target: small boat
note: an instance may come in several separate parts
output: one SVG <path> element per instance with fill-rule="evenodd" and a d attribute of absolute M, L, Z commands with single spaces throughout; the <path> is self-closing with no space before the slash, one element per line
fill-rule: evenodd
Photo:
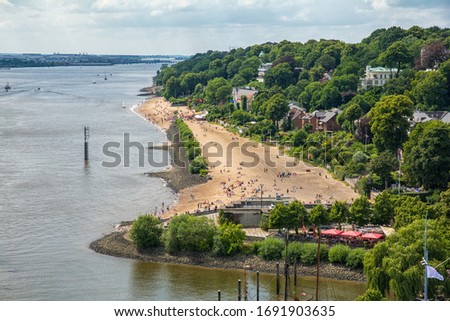
<path fill-rule="evenodd" d="M 126 108 L 125 103 L 126 102 L 123 102 L 122 107 L 122 108 Z"/>
<path fill-rule="evenodd" d="M 7 93 L 11 88 L 9 84 L 9 82 L 7 82 L 4 88 Z"/>

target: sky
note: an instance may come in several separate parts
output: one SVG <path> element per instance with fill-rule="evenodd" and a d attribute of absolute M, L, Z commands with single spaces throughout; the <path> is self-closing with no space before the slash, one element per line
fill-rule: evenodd
<path fill-rule="evenodd" d="M 227 50 L 268 42 L 279 42 L 283 40 L 306 42 L 310 39 L 337 39 L 347 42 L 359 42 L 377 29 L 398 26 L 406 29 L 416 25 L 423 27 L 450 27 L 450 0 L 444 0 L 98 0 L 94 1 L 84 0 L 0 0 L 0 53 L 49 53 L 134 54 L 144 55 L 159 54 L 172 54 L 189 55 L 210 50 Z"/>

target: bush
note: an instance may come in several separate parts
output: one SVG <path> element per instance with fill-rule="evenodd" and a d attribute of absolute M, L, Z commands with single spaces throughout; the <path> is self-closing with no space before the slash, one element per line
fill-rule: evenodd
<path fill-rule="evenodd" d="M 160 238 L 162 234 L 162 228 L 159 226 L 160 222 L 156 217 L 149 215 L 140 215 L 133 223 L 130 232 L 130 236 L 136 246 L 141 249 L 153 247 L 160 245 Z"/>
<path fill-rule="evenodd" d="M 269 237 L 262 241 L 259 247 L 258 253 L 258 257 L 259 256 L 265 260 L 276 260 L 281 258 L 282 257 L 282 253 L 285 247 L 283 240 L 276 238 Z"/>
<path fill-rule="evenodd" d="M 311 265 L 316 264 L 317 260 L 317 244 L 313 243 L 305 243 L 293 242 L 288 245 L 287 254 L 289 263 L 294 263 L 294 259 L 296 259 L 297 263 L 300 263 L 304 265 Z M 320 252 L 321 261 L 326 261 L 327 256 L 328 252 L 327 246 L 321 243 Z M 283 252 L 284 256 L 286 256 L 286 252 Z"/>
<path fill-rule="evenodd" d="M 317 263 L 317 249 L 318 245 L 314 243 L 304 243 L 303 246 L 302 253 L 300 258 L 300 262 L 304 265 L 312 265 Z M 326 261 L 328 250 L 327 246 L 321 243 L 320 248 L 320 255 L 321 261 Z"/>
<path fill-rule="evenodd" d="M 217 232 L 214 237 L 213 251 L 215 255 L 225 256 L 226 255 L 232 255 L 240 251 L 241 251 L 246 235 L 242 229 L 242 225 L 238 224 L 229 223 L 225 223 L 218 228 Z"/>
<path fill-rule="evenodd" d="M 192 174 L 199 174 L 202 170 L 207 171 L 207 167 L 208 168 L 206 160 L 201 156 L 197 156 L 194 160 L 193 159 L 189 165 L 189 172 Z"/>
<path fill-rule="evenodd" d="M 169 253 L 186 250 L 193 251 L 208 251 L 212 249 L 214 236 L 216 231 L 216 228 L 213 222 L 205 217 L 200 217 L 189 215 L 180 215 L 172 218 L 170 222 L 169 227 L 163 236 L 165 248 Z"/>
<path fill-rule="evenodd" d="M 357 301 L 384 301 L 386 300 L 382 293 L 378 290 L 374 289 L 368 289 L 364 294 L 357 297 L 356 300 Z"/>
<path fill-rule="evenodd" d="M 346 265 L 351 268 L 354 269 L 358 269 L 363 268 L 363 261 L 366 250 L 361 248 L 357 248 L 350 251 L 347 258 Z"/>
<path fill-rule="evenodd" d="M 350 252 L 350 247 L 346 245 L 342 245 L 340 244 L 330 248 L 328 254 L 328 258 L 329 262 L 334 263 L 339 263 L 344 264 L 347 262 L 347 258 Z"/>
<path fill-rule="evenodd" d="M 251 250 L 250 250 L 252 254 L 258 255 L 259 251 L 260 246 L 261 248 L 262 241 L 255 241 L 251 243 Z"/>

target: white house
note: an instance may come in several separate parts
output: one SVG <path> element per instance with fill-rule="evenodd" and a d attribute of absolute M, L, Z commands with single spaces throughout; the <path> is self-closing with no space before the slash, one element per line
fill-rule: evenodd
<path fill-rule="evenodd" d="M 266 72 L 272 67 L 272 63 L 262 63 L 258 69 L 258 74 L 257 81 L 260 82 L 264 82 L 264 77 Z"/>
<path fill-rule="evenodd" d="M 365 77 L 361 79 L 361 89 L 367 89 L 371 87 L 380 87 L 384 85 L 389 79 L 393 78 L 394 74 L 397 73 L 397 68 L 393 68 L 377 67 L 366 66 Z"/>

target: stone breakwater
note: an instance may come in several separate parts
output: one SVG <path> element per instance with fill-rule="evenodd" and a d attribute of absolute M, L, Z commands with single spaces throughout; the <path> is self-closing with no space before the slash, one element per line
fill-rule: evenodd
<path fill-rule="evenodd" d="M 188 253 L 182 253 L 173 255 L 166 253 L 162 247 L 143 251 L 138 250 L 134 244 L 128 240 L 124 238 L 125 232 L 113 232 L 90 244 L 90 248 L 98 253 L 118 257 L 140 260 L 158 263 L 181 264 L 199 266 L 210 268 L 231 269 L 240 270 L 247 266 L 254 271 L 259 271 L 262 273 L 276 273 L 276 263 L 263 260 L 257 256 L 251 254 L 247 255 L 241 253 L 231 257 L 219 257 L 215 256 L 211 253 L 200 253 L 196 252 Z M 320 277 L 325 278 L 362 282 L 366 281 L 365 277 L 362 270 L 352 270 L 344 266 L 327 263 L 322 263 L 320 269 Z M 316 266 L 306 266 L 298 265 L 298 275 L 305 276 L 316 276 Z"/>

